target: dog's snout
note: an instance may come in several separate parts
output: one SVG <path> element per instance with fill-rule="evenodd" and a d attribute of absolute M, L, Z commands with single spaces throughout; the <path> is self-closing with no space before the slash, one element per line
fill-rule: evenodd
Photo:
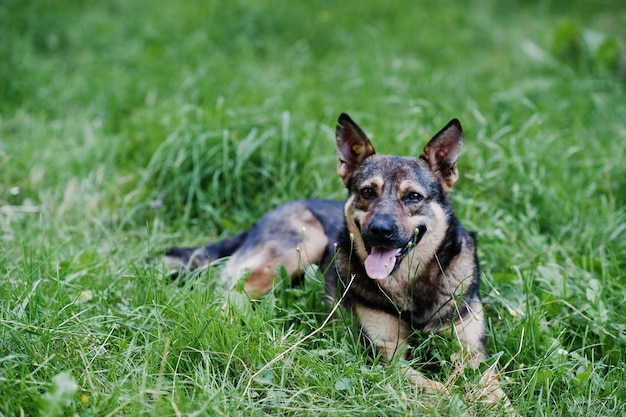
<path fill-rule="evenodd" d="M 398 231 L 397 226 L 391 215 L 379 215 L 372 219 L 369 226 L 368 230 L 370 234 L 373 239 L 382 240 L 388 240 L 392 239 L 396 236 Z"/>

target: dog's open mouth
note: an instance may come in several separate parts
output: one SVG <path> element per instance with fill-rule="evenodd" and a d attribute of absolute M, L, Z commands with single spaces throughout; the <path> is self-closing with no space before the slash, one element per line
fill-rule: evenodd
<path fill-rule="evenodd" d="M 364 266 L 369 277 L 373 279 L 383 279 L 396 272 L 402 259 L 417 245 L 426 231 L 426 227 L 422 226 L 414 230 L 416 231 L 407 244 L 400 248 L 372 247 L 370 253 L 364 263 Z"/>

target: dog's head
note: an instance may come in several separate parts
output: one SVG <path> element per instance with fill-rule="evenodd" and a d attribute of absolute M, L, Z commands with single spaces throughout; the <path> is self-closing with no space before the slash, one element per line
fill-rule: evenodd
<path fill-rule="evenodd" d="M 375 279 L 385 278 L 396 271 L 402 259 L 410 252 L 420 252 L 420 258 L 432 256 L 436 247 L 444 238 L 451 213 L 448 195 L 458 177 L 456 162 L 463 148 L 462 128 L 458 120 L 452 120 L 430 140 L 419 157 L 406 157 L 378 155 L 368 138 L 358 125 L 346 114 L 340 114 L 336 131 L 338 162 L 338 172 L 349 191 L 349 197 L 345 207 L 346 222 L 350 233 L 354 235 L 354 247 L 369 276 Z M 419 244 L 426 236 L 430 236 L 427 248 Z"/>

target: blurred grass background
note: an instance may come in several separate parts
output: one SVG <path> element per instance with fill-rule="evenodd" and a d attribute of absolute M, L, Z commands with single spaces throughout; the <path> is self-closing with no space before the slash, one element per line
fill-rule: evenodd
<path fill-rule="evenodd" d="M 463 393 L 435 400 L 417 393 L 388 369 L 371 365 L 339 324 L 255 382 L 254 395 L 241 399 L 243 388 L 255 370 L 321 323 L 320 284 L 310 281 L 301 289 L 280 288 L 253 309 L 225 291 L 216 270 L 193 278 L 187 286 L 168 285 L 160 269 L 144 264 L 145 257 L 168 245 L 201 244 L 250 226 L 263 211 L 295 198 L 344 198 L 345 192 L 335 173 L 334 126 L 338 113 L 347 111 L 371 136 L 378 152 L 418 155 L 428 138 L 454 116 L 462 121 L 467 139 L 460 165 L 461 177 L 453 195 L 457 213 L 467 227 L 478 232 L 492 351 L 510 365 L 504 372 L 505 388 L 520 415 L 624 415 L 626 392 L 624 378 L 626 230 L 626 92 L 626 7 L 618 1 L 477 1 L 470 7 L 452 1 L 424 2 L 329 1 L 290 3 L 239 1 L 132 2 L 30 1 L 3 0 L 0 7 L 0 272 L 0 383 L 2 415 L 81 415 L 206 414 L 285 415 L 482 414 L 480 406 L 462 401 Z M 445 360 L 455 350 L 444 342 L 427 337 Z M 226 301 L 236 321 L 219 314 Z"/>

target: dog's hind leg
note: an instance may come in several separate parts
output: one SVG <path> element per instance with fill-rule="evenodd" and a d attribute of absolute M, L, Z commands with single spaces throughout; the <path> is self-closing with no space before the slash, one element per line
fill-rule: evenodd
<path fill-rule="evenodd" d="M 292 280 L 296 280 L 302 276 L 306 267 L 310 264 L 319 264 L 328 244 L 328 239 L 322 223 L 302 202 L 294 202 L 282 206 L 267 214 L 250 230 L 246 239 L 227 261 L 224 273 L 233 282 L 247 276 L 244 288 L 245 293 L 252 298 L 257 298 L 269 292 L 272 288 L 277 266 L 282 265 Z"/>
<path fill-rule="evenodd" d="M 222 274 L 233 284 L 242 278 L 247 277 L 244 289 L 249 296 L 256 298 L 271 291 L 277 266 L 282 265 L 292 279 L 298 279 L 309 264 L 319 264 L 328 247 L 329 239 L 325 227 L 332 227 L 342 215 L 341 203 L 310 200 L 291 202 L 280 206 L 268 212 L 249 230 L 207 246 L 196 248 L 172 248 L 166 251 L 163 261 L 170 271 L 170 276 L 175 279 L 182 271 L 195 269 L 219 258 L 228 258 Z"/>

